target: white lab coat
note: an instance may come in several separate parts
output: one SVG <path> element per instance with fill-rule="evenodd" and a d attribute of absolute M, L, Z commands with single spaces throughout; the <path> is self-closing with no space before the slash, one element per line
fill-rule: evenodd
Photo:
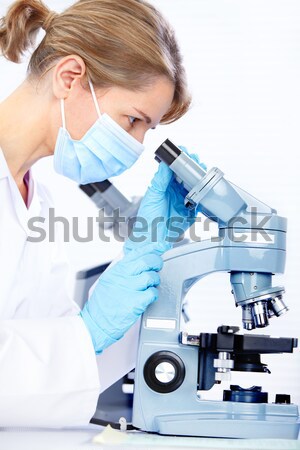
<path fill-rule="evenodd" d="M 38 216 L 46 218 L 45 227 L 47 227 L 48 208 L 53 206 L 47 190 L 43 186 L 36 184 L 30 175 L 29 192 L 33 196 L 28 210 L 9 171 L 3 154 L 0 148 L 0 427 L 7 426 L 61 427 L 70 426 L 79 426 L 88 424 L 96 409 L 99 393 L 133 368 L 135 356 L 132 343 L 137 341 L 136 336 L 137 331 L 131 331 L 130 343 L 114 345 L 101 354 L 97 362 L 89 332 L 78 313 L 79 309 L 69 298 L 66 291 L 66 280 L 68 268 L 61 245 L 57 240 L 51 243 L 48 239 L 38 243 L 26 241 L 29 234 L 27 223 L 30 217 Z M 118 367 L 112 367 L 112 360 L 123 345 L 121 356 L 122 361 L 118 361 Z M 100 386 L 101 372 L 103 376 L 102 389 Z"/>

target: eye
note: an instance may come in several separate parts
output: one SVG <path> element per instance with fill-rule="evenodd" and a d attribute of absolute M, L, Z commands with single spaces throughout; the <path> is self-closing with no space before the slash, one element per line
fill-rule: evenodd
<path fill-rule="evenodd" d="M 132 125 L 139 120 L 139 119 L 133 116 L 128 116 L 128 117 L 130 124 L 131 125 Z"/>

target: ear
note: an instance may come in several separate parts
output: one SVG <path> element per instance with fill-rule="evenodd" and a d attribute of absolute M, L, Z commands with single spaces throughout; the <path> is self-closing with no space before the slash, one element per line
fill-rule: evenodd
<path fill-rule="evenodd" d="M 80 56 L 74 55 L 68 55 L 60 60 L 55 67 L 53 73 L 53 94 L 59 99 L 63 98 L 67 98 L 70 92 L 74 86 L 77 82 L 82 80 L 85 75 L 86 71 L 86 67 L 84 62 Z"/>

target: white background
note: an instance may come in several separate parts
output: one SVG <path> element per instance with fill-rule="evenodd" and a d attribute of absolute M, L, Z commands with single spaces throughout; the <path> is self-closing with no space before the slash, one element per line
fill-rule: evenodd
<path fill-rule="evenodd" d="M 217 166 L 225 172 L 226 177 L 288 218 L 287 270 L 283 276 L 277 276 L 274 285 L 284 284 L 286 291 L 285 300 L 291 311 L 281 318 L 274 318 L 264 333 L 276 336 L 297 337 L 299 332 L 299 266 L 300 242 L 298 229 L 300 220 L 298 155 L 300 144 L 300 2 L 296 0 L 154 0 L 154 4 L 164 13 L 175 28 L 185 61 L 190 89 L 193 95 L 193 105 L 190 111 L 175 124 L 159 127 L 146 137 L 146 152 L 132 169 L 114 181 L 124 194 L 131 196 L 143 193 L 158 165 L 153 161 L 153 152 L 166 137 L 196 153 L 208 167 Z M 189 294 L 192 326 L 199 331 L 214 331 L 219 324 L 241 325 L 241 312 L 234 307 L 227 274 L 215 274 L 197 285 Z M 54 173 L 51 158 L 46 158 L 36 165 L 34 172 L 51 190 L 56 203 L 56 214 L 70 218 L 80 216 L 83 231 L 87 216 L 97 216 L 97 212 L 92 202 L 78 189 L 76 184 Z M 300 403 L 299 375 L 300 369 L 300 353 L 297 349 L 294 355 L 269 356 L 261 358 L 268 363 L 273 375 L 254 375 L 234 374 L 233 382 L 245 386 L 262 383 L 264 389 L 269 391 L 272 402 L 274 393 L 291 393 L 294 402 Z M 70 287 L 74 289 L 74 272 L 111 259 L 118 254 L 121 247 L 119 243 L 104 243 L 95 238 L 93 242 L 87 243 L 70 242 L 66 247 L 70 260 L 73 275 Z M 2 58 L 0 62 L 0 99 L 4 98 L 24 79 L 27 64 L 16 65 L 7 62 Z M 58 12 L 73 2 L 60 0 L 47 0 L 48 6 Z M 1 16 L 11 1 L 2 0 L 0 7 Z"/>

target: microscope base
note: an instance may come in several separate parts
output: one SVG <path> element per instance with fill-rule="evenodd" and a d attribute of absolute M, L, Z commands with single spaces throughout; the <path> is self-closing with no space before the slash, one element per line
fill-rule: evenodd
<path fill-rule="evenodd" d="M 300 425 L 298 414 L 298 407 L 294 405 L 254 404 L 240 404 L 233 402 L 215 402 L 202 400 L 199 406 L 204 411 L 181 414 L 173 414 L 158 416 L 154 418 L 153 422 L 156 426 L 156 432 L 160 434 L 226 438 L 259 438 L 298 439 Z"/>

